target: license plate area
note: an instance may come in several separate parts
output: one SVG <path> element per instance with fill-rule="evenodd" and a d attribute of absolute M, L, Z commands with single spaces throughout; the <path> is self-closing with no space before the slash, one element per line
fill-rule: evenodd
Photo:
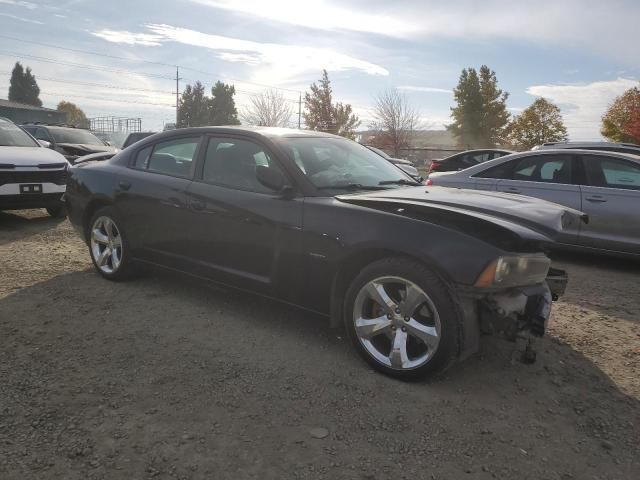
<path fill-rule="evenodd" d="M 43 192 L 42 185 L 43 184 L 20 184 L 19 187 L 20 194 L 39 194 Z"/>

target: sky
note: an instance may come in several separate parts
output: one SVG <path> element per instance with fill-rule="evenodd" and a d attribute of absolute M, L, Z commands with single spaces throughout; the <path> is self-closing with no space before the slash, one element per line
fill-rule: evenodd
<path fill-rule="evenodd" d="M 157 130 L 175 119 L 176 65 L 179 65 L 180 90 L 199 79 L 209 89 L 218 79 L 236 85 L 238 109 L 242 112 L 249 102 L 249 96 L 276 86 L 296 111 L 290 121 L 296 126 L 299 95 L 327 69 L 336 101 L 351 103 L 366 129 L 371 121 L 375 96 L 390 88 L 398 88 L 420 113 L 423 128 L 442 129 L 449 121 L 454 89 L 463 68 L 487 65 L 496 72 L 500 87 L 509 93 L 508 108 L 515 116 L 541 95 L 559 105 L 572 140 L 599 139 L 600 117 L 611 102 L 626 89 L 640 85 L 640 58 L 637 33 L 640 5 L 637 0 L 483 0 L 397 0 L 393 2 L 377 0 L 108 0 L 0 0 L 0 70 L 8 92 L 10 71 L 17 60 L 31 67 L 40 87 L 44 106 L 53 107 L 61 100 L 73 101 L 90 116 L 141 116 L 144 130 Z"/>

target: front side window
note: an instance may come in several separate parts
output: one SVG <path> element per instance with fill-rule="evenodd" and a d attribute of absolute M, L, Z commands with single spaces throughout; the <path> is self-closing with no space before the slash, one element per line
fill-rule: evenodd
<path fill-rule="evenodd" d="M 158 143 L 152 146 L 144 148 L 137 153 L 133 163 L 134 168 L 145 169 L 156 173 L 160 173 L 178 177 L 187 178 L 191 177 L 192 173 L 197 149 L 199 142 L 199 137 L 190 137 L 186 138 L 180 138 Z"/>
<path fill-rule="evenodd" d="M 353 189 L 357 188 L 372 189 L 395 188 L 393 186 L 416 183 L 413 179 L 391 163 L 362 145 L 349 140 L 329 137 L 303 137 L 301 138 L 284 138 L 280 140 L 281 147 L 285 150 L 296 165 L 317 188 L 330 190 Z"/>
<path fill-rule="evenodd" d="M 208 143 L 202 175 L 202 179 L 206 182 L 240 190 L 250 191 L 262 193 L 272 193 L 272 191 L 257 180 L 256 167 L 261 166 L 276 169 L 280 168 L 269 153 L 260 145 L 248 140 L 233 138 L 211 138 Z"/>
<path fill-rule="evenodd" d="M 593 186 L 614 188 L 640 190 L 640 165 L 624 160 L 606 157 L 585 157 L 584 162 L 589 184 Z"/>

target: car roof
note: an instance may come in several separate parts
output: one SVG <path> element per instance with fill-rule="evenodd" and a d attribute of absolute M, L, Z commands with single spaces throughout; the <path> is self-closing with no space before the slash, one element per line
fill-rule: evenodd
<path fill-rule="evenodd" d="M 631 143 L 618 142 L 600 141 L 570 141 L 566 142 L 548 142 L 538 146 L 538 148 L 562 148 L 571 147 L 573 148 L 581 146 L 592 147 L 602 146 L 603 147 L 622 147 L 635 148 L 640 149 L 640 145 Z"/>
<path fill-rule="evenodd" d="M 464 154 L 470 154 L 486 152 L 498 152 L 508 154 L 516 153 L 508 149 L 497 148 L 485 148 L 481 149 L 476 149 L 460 151 L 437 161 L 442 162 Z"/>
<path fill-rule="evenodd" d="M 190 127 L 160 132 L 161 138 L 188 134 L 219 133 L 236 134 L 240 133 L 258 137 L 265 137 L 273 139 L 284 138 L 317 137 L 344 139 L 345 138 L 333 134 L 317 131 L 275 127 L 243 126 L 205 126 L 203 127 Z"/>

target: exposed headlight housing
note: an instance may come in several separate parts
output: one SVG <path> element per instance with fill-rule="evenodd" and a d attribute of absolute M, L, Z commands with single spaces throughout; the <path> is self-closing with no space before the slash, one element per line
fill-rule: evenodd
<path fill-rule="evenodd" d="M 475 284 L 476 287 L 488 288 L 507 287 L 518 287 L 539 284 L 545 281 L 548 273 L 551 262 L 549 258 L 542 254 L 529 255 L 509 256 L 500 257 L 489 264 L 478 278 Z"/>

